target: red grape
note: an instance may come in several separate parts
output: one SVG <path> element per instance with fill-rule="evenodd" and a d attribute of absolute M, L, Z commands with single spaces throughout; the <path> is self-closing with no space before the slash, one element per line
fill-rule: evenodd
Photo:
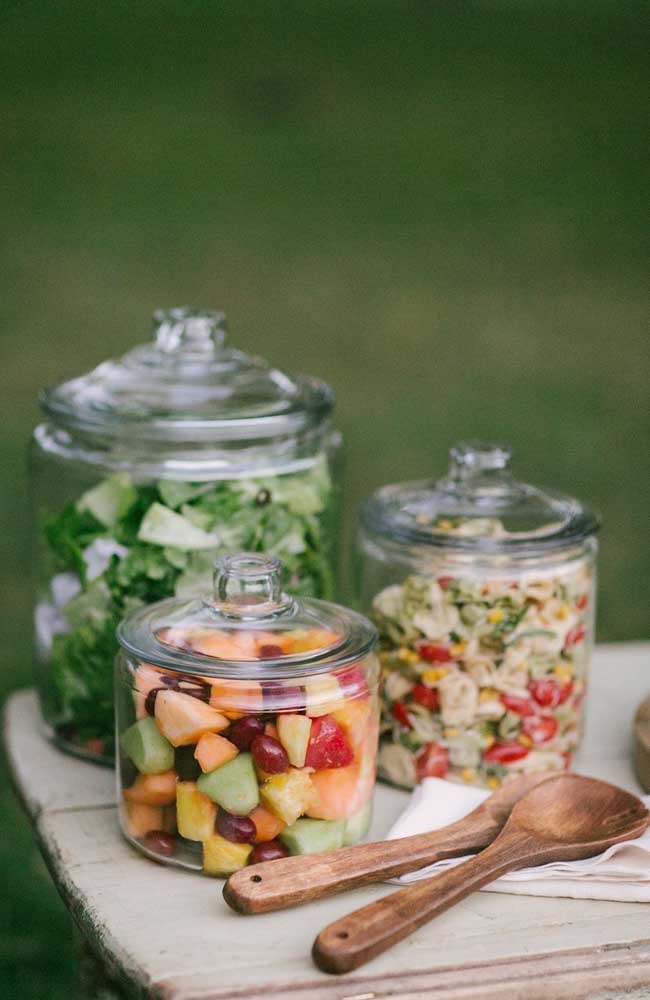
<path fill-rule="evenodd" d="M 155 853 L 170 856 L 175 852 L 176 846 L 176 839 L 173 835 L 161 830 L 150 830 L 143 837 L 145 847 Z"/>
<path fill-rule="evenodd" d="M 254 738 L 251 745 L 251 750 L 255 764 L 263 771 L 268 774 L 286 773 L 289 767 L 289 758 L 282 744 L 272 736 L 266 735 L 259 735 Z"/>
<path fill-rule="evenodd" d="M 250 855 L 249 862 L 253 864 L 274 860 L 288 856 L 289 852 L 287 848 L 278 840 L 272 840 L 256 845 Z"/>
<path fill-rule="evenodd" d="M 253 820 L 245 816 L 239 816 L 229 813 L 221 808 L 219 808 L 217 813 L 216 824 L 217 831 L 226 839 L 232 842 L 239 843 L 253 843 L 256 836 L 256 828 Z"/>
<path fill-rule="evenodd" d="M 234 722 L 227 735 L 228 739 L 236 745 L 241 750 L 246 750 L 250 749 L 253 740 L 264 732 L 264 723 L 258 718 L 254 716 L 246 716 Z"/>
<path fill-rule="evenodd" d="M 145 699 L 145 709 L 148 715 L 154 716 L 156 699 L 159 692 L 165 688 L 159 688 L 154 688 L 149 691 Z"/>

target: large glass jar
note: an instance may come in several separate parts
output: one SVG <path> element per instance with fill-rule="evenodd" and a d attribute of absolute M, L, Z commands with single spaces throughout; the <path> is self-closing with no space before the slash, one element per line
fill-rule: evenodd
<path fill-rule="evenodd" d="M 362 605 L 379 627 L 383 701 L 379 775 L 393 784 L 410 788 L 427 775 L 495 787 L 520 772 L 566 768 L 579 741 L 587 671 L 594 630 L 597 517 L 572 498 L 515 481 L 508 468 L 510 452 L 506 446 L 470 442 L 453 447 L 448 475 L 441 480 L 390 485 L 379 489 L 363 506 L 359 536 L 359 597 Z"/>
<path fill-rule="evenodd" d="M 308 376 L 292 378 L 225 344 L 224 314 L 180 309 L 154 314 L 154 342 L 137 347 L 120 359 L 104 362 L 91 372 L 43 392 L 41 402 L 47 418 L 35 429 L 31 453 L 36 574 L 35 626 L 39 692 L 47 730 L 64 749 L 110 763 L 114 753 L 113 672 L 118 621 L 140 606 L 172 595 L 191 596 L 209 587 L 214 558 L 243 548 L 269 551 L 284 559 L 293 593 L 326 598 L 334 597 L 338 530 L 340 437 L 331 426 L 333 394 L 325 384 Z"/>
<path fill-rule="evenodd" d="M 379 664 L 373 651 L 378 633 L 368 620 L 337 605 L 313 599 L 296 599 L 282 592 L 280 561 L 262 554 L 240 553 L 217 562 L 213 596 L 189 601 L 172 598 L 135 612 L 117 630 L 122 649 L 116 666 L 116 720 L 120 747 L 117 778 L 121 829 L 129 841 L 151 857 L 206 874 L 226 876 L 251 862 L 336 848 L 360 840 L 369 826 L 375 777 L 379 717 L 378 694 Z"/>

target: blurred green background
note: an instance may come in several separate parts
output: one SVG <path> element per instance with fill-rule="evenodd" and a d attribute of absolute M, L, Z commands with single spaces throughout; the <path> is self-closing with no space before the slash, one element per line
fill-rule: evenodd
<path fill-rule="evenodd" d="M 234 343 L 272 358 L 280 367 L 317 373 L 338 392 L 338 422 L 348 438 L 348 516 L 363 493 L 382 482 L 443 471 L 448 445 L 462 436 L 498 437 L 514 444 L 521 476 L 578 494 L 603 513 L 599 635 L 607 641 L 647 635 L 646 359 L 645 136 L 645 39 L 641 4 L 624 2 L 536 3 L 401 2 L 201 3 L 191 0 L 144 3 L 24 2 L 4 4 L 0 37 L 3 171 L 2 317 L 4 404 L 0 435 L 5 553 L 0 566 L 5 613 L 3 691 L 29 684 L 24 448 L 37 415 L 37 388 L 145 340 L 154 307 L 193 303 L 226 309 Z M 0 862 L 9 882 L 0 909 L 0 976 L 6 997 L 70 997 L 73 969 L 67 917 L 51 886 L 17 805 L 3 784 Z"/>

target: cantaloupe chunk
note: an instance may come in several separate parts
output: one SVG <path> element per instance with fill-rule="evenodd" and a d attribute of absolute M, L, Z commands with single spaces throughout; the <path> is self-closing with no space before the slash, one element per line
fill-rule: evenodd
<path fill-rule="evenodd" d="M 134 838 L 140 838 L 152 830 L 163 830 L 165 821 L 163 808 L 159 806 L 154 806 L 139 802 L 123 801 L 120 807 L 121 819 L 126 832 Z"/>
<path fill-rule="evenodd" d="M 145 718 L 147 714 L 145 706 L 146 698 L 150 691 L 164 686 L 163 676 L 168 675 L 168 672 L 158 667 L 144 662 L 139 664 L 134 673 L 136 719 Z"/>
<path fill-rule="evenodd" d="M 166 690 L 158 692 L 155 705 L 155 717 L 159 730 L 174 747 L 190 745 L 197 742 L 205 732 L 218 732 L 228 727 L 229 723 L 227 718 L 197 698 L 178 691 Z"/>
<path fill-rule="evenodd" d="M 178 782 L 177 789 L 176 809 L 178 830 L 180 835 L 190 840 L 203 841 L 213 834 L 215 826 L 217 806 L 209 797 L 198 790 L 196 782 Z"/>
<path fill-rule="evenodd" d="M 253 820 L 256 828 L 256 834 L 255 843 L 267 842 L 276 838 L 282 831 L 285 827 L 285 823 L 269 811 L 262 806 L 258 806 L 249 814 L 249 818 Z"/>
<path fill-rule="evenodd" d="M 314 629 L 309 630 L 297 630 L 287 635 L 291 642 L 289 650 L 291 654 L 295 654 L 327 648 L 340 640 L 340 636 L 328 630 Z"/>
<path fill-rule="evenodd" d="M 249 632 L 227 632 L 214 629 L 202 629 L 191 632 L 186 632 L 185 639 L 195 652 L 222 660 L 228 660 L 257 659 L 257 651 L 256 640 L 253 634 Z"/>
<path fill-rule="evenodd" d="M 163 806 L 173 804 L 176 800 L 176 789 L 177 773 L 173 769 L 160 774 L 142 774 L 138 776 L 132 786 L 124 790 L 124 798 L 128 801 L 154 806 Z"/>
<path fill-rule="evenodd" d="M 350 700 L 330 714 L 344 731 L 347 741 L 353 750 L 355 757 L 359 757 L 361 752 L 367 749 L 368 737 L 371 718 L 371 709 L 370 702 L 366 699 L 361 700 Z"/>
<path fill-rule="evenodd" d="M 255 681 L 222 680 L 212 683 L 211 687 L 210 706 L 221 712 L 229 718 L 234 720 L 247 715 L 253 715 L 261 713 L 263 709 L 263 694 L 261 684 Z"/>
<path fill-rule="evenodd" d="M 319 819 L 334 820 L 345 819 L 357 811 L 369 797 L 367 780 L 361 772 L 361 767 L 356 763 L 347 767 L 324 769 L 312 773 L 311 777 L 314 793 L 306 813 L 310 817 Z"/>
<path fill-rule="evenodd" d="M 264 727 L 264 731 L 265 735 L 270 736 L 275 739 L 279 739 L 279 735 L 277 726 L 272 722 L 267 722 Z"/>
<path fill-rule="evenodd" d="M 223 877 L 227 877 L 245 866 L 252 850 L 252 845 L 232 842 L 215 833 L 203 842 L 203 869 L 206 874 Z"/>
<path fill-rule="evenodd" d="M 199 763 L 203 772 L 208 772 L 216 769 L 234 758 L 239 752 L 238 748 L 226 738 L 214 733 L 206 733 L 199 739 L 194 752 L 194 756 Z"/>

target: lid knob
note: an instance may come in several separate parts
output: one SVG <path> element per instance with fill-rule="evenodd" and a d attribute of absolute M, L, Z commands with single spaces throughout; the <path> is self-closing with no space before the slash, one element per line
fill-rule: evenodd
<path fill-rule="evenodd" d="M 492 442 L 466 441 L 455 444 L 450 450 L 450 478 L 456 480 L 465 480 L 477 478 L 487 473 L 499 471 L 506 468 L 512 456 L 512 452 L 509 446 Z"/>
<path fill-rule="evenodd" d="M 275 557 L 258 553 L 240 553 L 223 557 L 216 562 L 214 574 L 214 600 L 212 606 L 220 613 L 229 617 L 244 618 L 274 617 L 290 610 L 294 604 L 293 600 L 282 591 L 283 564 Z"/>
<path fill-rule="evenodd" d="M 153 316 L 154 338 L 156 347 L 163 353 L 187 356 L 200 356 L 213 355 L 223 347 L 226 335 L 226 316 L 222 311 L 199 310 L 188 307 L 166 310 L 156 310 Z"/>

